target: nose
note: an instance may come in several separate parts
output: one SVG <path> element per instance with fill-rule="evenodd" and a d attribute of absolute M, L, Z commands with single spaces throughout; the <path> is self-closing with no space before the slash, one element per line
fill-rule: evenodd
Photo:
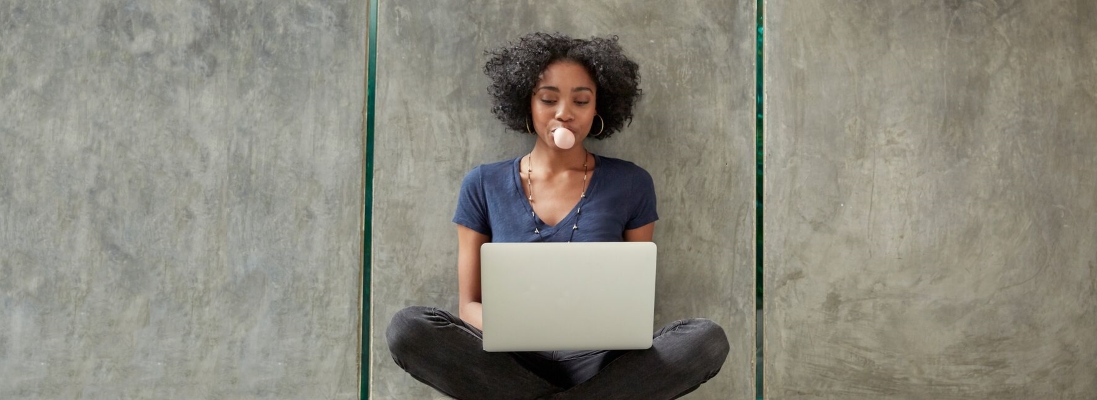
<path fill-rule="evenodd" d="M 574 117 L 572 111 L 566 101 L 565 103 L 562 100 L 557 108 L 555 117 L 558 121 L 565 122 L 571 121 Z"/>

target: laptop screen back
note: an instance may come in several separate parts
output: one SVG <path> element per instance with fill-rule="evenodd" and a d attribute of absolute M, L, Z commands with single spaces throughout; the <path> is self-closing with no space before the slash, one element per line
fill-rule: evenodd
<path fill-rule="evenodd" d="M 481 247 L 481 290 L 483 309 L 484 351 L 606 350 L 625 349 L 645 349 L 651 346 L 653 332 L 656 253 L 656 244 L 649 242 L 614 242 L 610 243 L 488 243 Z"/>

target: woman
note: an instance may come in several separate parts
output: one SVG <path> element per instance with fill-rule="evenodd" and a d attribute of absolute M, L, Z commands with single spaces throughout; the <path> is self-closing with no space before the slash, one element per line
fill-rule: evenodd
<path fill-rule="evenodd" d="M 484 70 L 491 80 L 492 111 L 508 128 L 537 137 L 531 151 L 517 158 L 474 168 L 463 180 L 454 221 L 458 231 L 459 318 L 436 308 L 410 307 L 396 313 L 386 335 L 394 360 L 413 377 L 457 399 L 496 399 L 559 398 L 592 399 L 671 399 L 691 392 L 718 372 L 729 350 L 726 337 L 721 327 L 705 319 L 678 320 L 655 333 L 651 349 L 628 351 L 581 351 L 490 353 L 482 351 L 479 248 L 485 242 L 651 241 L 657 216 L 654 188 L 650 174 L 632 163 L 589 153 L 583 144 L 585 138 L 606 139 L 631 121 L 633 106 L 640 97 L 638 66 L 624 55 L 615 38 L 574 39 L 561 34 L 534 33 L 492 52 Z"/>

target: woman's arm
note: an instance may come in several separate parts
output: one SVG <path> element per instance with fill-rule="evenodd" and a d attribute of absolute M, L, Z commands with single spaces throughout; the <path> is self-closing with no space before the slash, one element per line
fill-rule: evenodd
<path fill-rule="evenodd" d="M 627 242 L 651 242 L 653 238 L 654 227 L 655 223 L 653 222 L 635 229 L 627 230 L 624 233 L 624 240 Z"/>
<path fill-rule="evenodd" d="M 489 237 L 459 224 L 457 227 L 459 244 L 458 257 L 459 303 L 459 317 L 464 321 L 482 330 L 482 313 L 480 267 L 480 251 L 481 245 L 490 241 Z"/>

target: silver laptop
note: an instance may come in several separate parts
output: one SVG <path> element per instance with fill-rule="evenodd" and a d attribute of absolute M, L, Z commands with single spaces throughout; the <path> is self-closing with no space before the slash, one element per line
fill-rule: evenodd
<path fill-rule="evenodd" d="M 485 351 L 613 350 L 618 349 L 646 349 L 652 345 L 656 267 L 656 244 L 649 242 L 615 242 L 611 243 L 486 243 L 481 248 L 481 291 L 483 310 L 483 342 Z"/>

